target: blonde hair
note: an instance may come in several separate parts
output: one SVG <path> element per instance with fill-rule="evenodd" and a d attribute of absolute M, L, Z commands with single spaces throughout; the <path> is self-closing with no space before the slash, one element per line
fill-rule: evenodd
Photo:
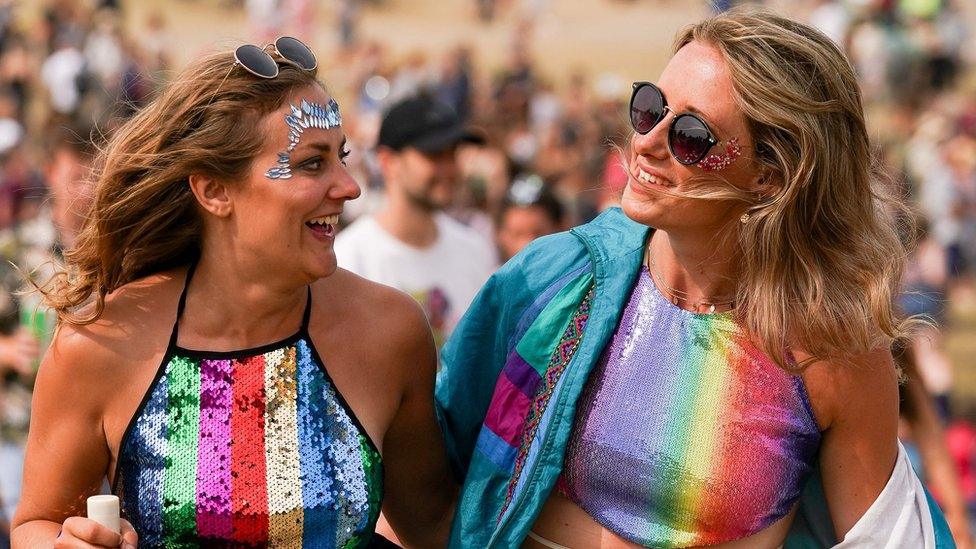
<path fill-rule="evenodd" d="M 65 254 L 65 263 L 41 289 L 46 305 L 55 310 L 60 320 L 76 324 L 92 323 L 103 313 L 106 295 L 133 280 L 192 262 L 200 254 L 202 218 L 187 181 L 191 173 L 201 173 L 227 182 L 245 177 L 264 140 L 259 122 L 263 116 L 279 108 L 292 91 L 317 84 L 315 71 L 304 71 L 280 62 L 280 74 L 274 79 L 258 78 L 236 64 L 232 53 L 220 53 L 197 60 L 163 91 L 159 97 L 119 128 L 96 158 L 92 179 L 94 200 L 74 248 Z M 81 315 L 78 307 L 87 304 L 94 294 L 94 306 Z"/>
<path fill-rule="evenodd" d="M 737 312 L 756 343 L 784 368 L 802 368 L 817 360 L 844 360 L 891 344 L 892 340 L 906 336 L 916 320 L 899 318 L 894 303 L 907 253 L 897 227 L 906 209 L 873 161 L 856 74 L 848 59 L 828 37 L 808 26 L 777 15 L 765 9 L 745 8 L 720 14 L 684 29 L 676 38 L 674 52 L 693 41 L 715 46 L 727 63 L 732 82 L 732 96 L 745 117 L 756 146 L 755 155 L 762 171 L 780 184 L 772 196 L 758 201 L 730 191 L 713 193 L 713 198 L 735 198 L 750 203 L 748 221 L 736 232 L 743 267 L 737 290 Z M 801 350 L 811 357 L 797 363 L 787 360 L 788 349 Z"/>

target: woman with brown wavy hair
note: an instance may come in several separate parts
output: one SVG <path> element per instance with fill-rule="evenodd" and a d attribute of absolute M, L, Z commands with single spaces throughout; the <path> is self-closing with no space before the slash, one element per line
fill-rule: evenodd
<path fill-rule="evenodd" d="M 817 547 L 843 542 L 850 547 L 933 547 L 947 538 L 944 520 L 917 480 L 897 439 L 898 377 L 889 346 L 911 327 L 891 309 L 905 254 L 894 223 L 899 204 L 874 177 L 858 86 L 851 64 L 829 38 L 811 28 L 767 12 L 751 9 L 728 12 L 690 27 L 678 35 L 674 55 L 656 83 L 635 82 L 629 112 L 634 131 L 624 157 L 630 177 L 618 209 L 608 211 L 588 225 L 536 241 L 491 278 L 443 350 L 436 396 L 454 467 L 464 481 L 450 541 L 454 547 L 639 547 Z"/>
<path fill-rule="evenodd" d="M 409 297 L 338 269 L 332 248 L 334 227 L 346 201 L 359 196 L 359 187 L 345 169 L 346 146 L 338 104 L 316 77 L 315 57 L 298 40 L 283 38 L 264 49 L 250 45 L 195 61 L 152 103 L 119 129 L 100 156 L 94 183 L 94 203 L 75 248 L 66 254 L 66 266 L 42 291 L 60 318 L 59 330 L 38 374 L 27 453 L 23 497 L 15 519 L 14 546 L 132 546 L 191 546 L 363 547 L 375 542 L 373 531 L 381 506 L 402 542 L 425 547 L 443 543 L 454 497 L 431 400 L 436 352 L 423 314 Z M 121 536 L 81 516 L 84 497 L 96 493 L 106 478 L 120 498 L 125 526 Z"/>

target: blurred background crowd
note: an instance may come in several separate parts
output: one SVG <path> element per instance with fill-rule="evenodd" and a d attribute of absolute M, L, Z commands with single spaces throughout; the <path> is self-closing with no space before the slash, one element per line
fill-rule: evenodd
<path fill-rule="evenodd" d="M 322 75 L 341 104 L 350 151 L 349 166 L 365 193 L 345 209 L 344 224 L 383 207 L 384 181 L 373 151 L 384 109 L 396 100 L 425 92 L 450 105 L 467 122 L 482 129 L 488 143 L 458 150 L 458 189 L 446 213 L 479 235 L 501 263 L 534 238 L 585 222 L 615 202 L 626 181 L 614 147 L 628 139 L 626 108 L 632 80 L 655 80 L 669 56 L 671 38 L 679 27 L 737 2 L 694 2 L 674 0 L 149 0 L 0 0 L 0 271 L 0 493 L 3 518 L 9 518 L 17 501 L 23 444 L 29 420 L 30 388 L 38 359 L 49 339 L 53 321 L 24 290 L 24 271 L 42 276 L 73 242 L 91 194 L 86 177 L 97 146 L 192 57 L 250 42 L 263 44 L 284 33 L 307 41 L 319 57 Z M 955 532 L 962 532 L 959 522 L 976 518 L 976 154 L 976 3 L 965 0 L 769 0 L 765 4 L 821 29 L 847 51 L 860 76 L 868 120 L 879 158 L 911 203 L 921 221 L 901 303 L 907 312 L 930 315 L 937 328 L 920 335 L 909 349 L 936 408 L 966 507 L 949 514 Z"/>

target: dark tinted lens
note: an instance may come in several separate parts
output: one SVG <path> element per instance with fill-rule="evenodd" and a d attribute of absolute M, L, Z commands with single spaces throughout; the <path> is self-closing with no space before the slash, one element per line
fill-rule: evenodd
<path fill-rule="evenodd" d="M 275 42 L 275 46 L 279 54 L 284 58 L 294 63 L 302 69 L 307 70 L 311 70 L 315 68 L 317 63 L 315 57 L 307 46 L 303 42 L 291 37 L 280 37 Z"/>
<path fill-rule="evenodd" d="M 696 117 L 688 114 L 684 114 L 676 118 L 670 129 L 669 142 L 672 153 L 679 162 L 688 165 L 698 163 L 712 146 L 713 139 L 709 130 L 705 124 Z"/>
<path fill-rule="evenodd" d="M 633 129 L 638 133 L 643 134 L 647 133 L 659 122 L 663 115 L 664 105 L 664 100 L 662 95 L 658 89 L 651 85 L 645 84 L 639 86 L 634 92 L 631 100 L 630 111 L 630 115 Z"/>
<path fill-rule="evenodd" d="M 277 64 L 269 54 L 259 47 L 252 45 L 245 45 L 238 47 L 235 51 L 235 59 L 251 73 L 264 78 L 273 78 L 278 75 L 279 69 Z"/>

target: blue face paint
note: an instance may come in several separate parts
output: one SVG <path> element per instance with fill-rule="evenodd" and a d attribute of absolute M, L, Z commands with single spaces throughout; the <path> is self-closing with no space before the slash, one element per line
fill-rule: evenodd
<path fill-rule="evenodd" d="M 285 122 L 289 129 L 289 143 L 286 151 L 278 153 L 278 165 L 269 169 L 265 174 L 268 179 L 288 179 L 292 177 L 290 162 L 290 155 L 297 146 L 304 131 L 309 128 L 326 130 L 343 125 L 338 104 L 334 99 L 330 98 L 327 106 L 316 103 L 310 103 L 302 99 L 300 106 L 290 105 L 291 113 L 285 116 Z"/>

